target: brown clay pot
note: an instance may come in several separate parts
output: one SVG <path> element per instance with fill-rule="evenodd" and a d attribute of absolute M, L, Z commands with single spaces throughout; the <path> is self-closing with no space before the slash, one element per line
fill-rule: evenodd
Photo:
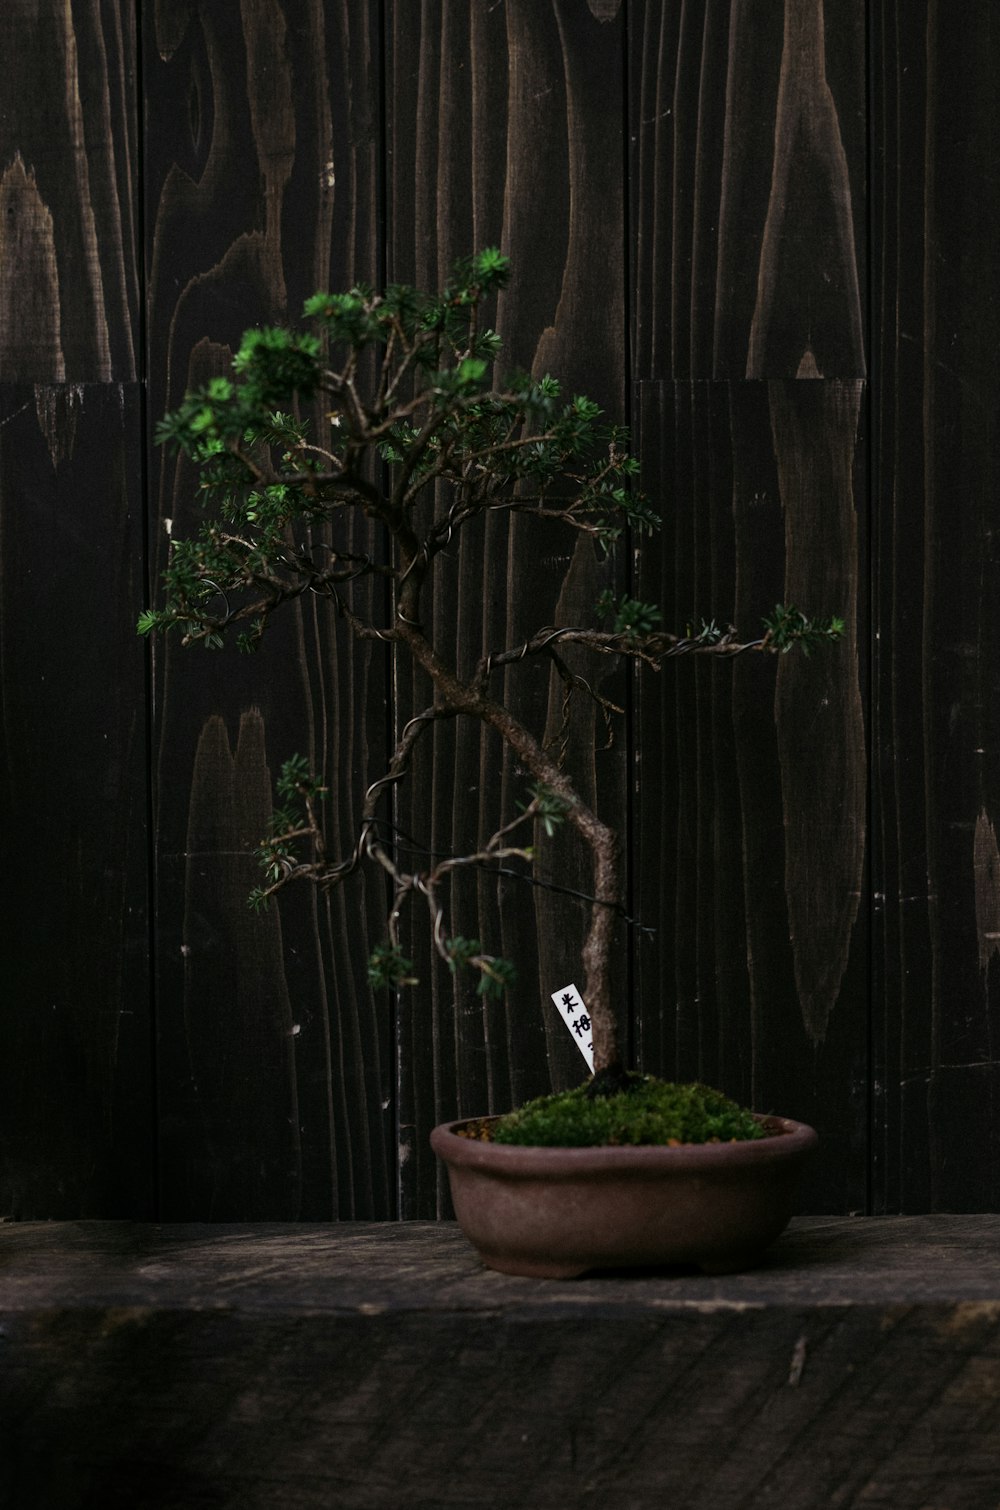
<path fill-rule="evenodd" d="M 431 1145 L 447 1167 L 459 1225 L 486 1265 L 507 1274 L 568 1279 L 593 1269 L 681 1264 L 696 1265 L 709 1274 L 733 1273 L 753 1265 L 767 1245 L 782 1232 L 792 1214 L 800 1166 L 819 1139 L 811 1127 L 785 1118 L 759 1118 L 773 1135 L 761 1140 L 705 1145 L 568 1148 L 506 1146 L 458 1136 L 462 1122 L 443 1123 L 431 1133 Z"/>

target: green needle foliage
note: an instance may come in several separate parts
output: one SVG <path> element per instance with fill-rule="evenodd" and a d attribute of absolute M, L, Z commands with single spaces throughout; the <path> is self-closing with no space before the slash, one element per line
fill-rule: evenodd
<path fill-rule="evenodd" d="M 624 636 L 633 643 L 646 636 L 653 634 L 660 625 L 662 615 L 657 605 L 633 599 L 626 594 L 617 597 L 609 590 L 604 590 L 597 600 L 597 614 L 600 619 L 611 624 L 612 632 Z"/>
<path fill-rule="evenodd" d="M 838 617 L 814 620 L 810 619 L 793 606 L 777 604 L 772 615 L 764 620 L 770 648 L 784 653 L 796 646 L 806 655 L 819 646 L 839 639 L 844 631 L 844 621 Z"/>
<path fill-rule="evenodd" d="M 370 957 L 368 974 L 371 985 L 377 989 L 400 989 L 404 987 L 419 984 L 413 973 L 414 963 L 404 957 L 398 945 L 389 941 L 382 941 L 377 944 Z"/>

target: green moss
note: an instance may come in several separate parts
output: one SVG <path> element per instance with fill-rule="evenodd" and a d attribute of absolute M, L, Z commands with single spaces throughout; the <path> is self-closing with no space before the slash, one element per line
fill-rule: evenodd
<path fill-rule="evenodd" d="M 750 1113 L 719 1092 L 700 1084 L 679 1084 L 642 1076 L 635 1085 L 614 1095 L 591 1097 L 586 1083 L 570 1091 L 541 1097 L 504 1116 L 492 1129 L 493 1142 L 529 1146 L 663 1145 L 754 1140 L 768 1135 Z"/>

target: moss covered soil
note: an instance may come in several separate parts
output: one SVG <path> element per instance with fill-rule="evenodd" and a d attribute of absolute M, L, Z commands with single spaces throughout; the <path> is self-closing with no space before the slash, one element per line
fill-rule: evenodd
<path fill-rule="evenodd" d="M 572 1147 L 697 1144 L 755 1140 L 769 1135 L 753 1114 L 716 1090 L 698 1083 L 682 1084 L 639 1075 L 630 1077 L 627 1086 L 610 1094 L 594 1094 L 592 1080 L 569 1091 L 543 1096 L 496 1120 L 486 1119 L 465 1125 L 464 1136 L 517 1146 Z"/>

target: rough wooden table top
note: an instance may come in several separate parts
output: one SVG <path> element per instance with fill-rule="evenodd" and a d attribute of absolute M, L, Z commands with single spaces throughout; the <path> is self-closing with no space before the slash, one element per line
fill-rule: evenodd
<path fill-rule="evenodd" d="M 758 1269 L 718 1278 L 676 1270 L 655 1270 L 554 1281 L 507 1277 L 483 1268 L 454 1223 L 230 1224 L 146 1224 L 106 1221 L 0 1224 L 0 1308 L 14 1310 L 51 1306 L 159 1306 L 253 1310 L 357 1312 L 546 1308 L 627 1309 L 704 1306 L 829 1306 L 1000 1302 L 1000 1215 L 876 1218 L 799 1218 L 768 1252 Z"/>
<path fill-rule="evenodd" d="M 996 1510 L 1000 1502 L 1000 1215 L 798 1220 L 752 1273 L 716 1278 L 677 1272 L 607 1275 L 560 1282 L 507 1277 L 483 1269 L 454 1225 L 432 1224 L 181 1226 L 102 1222 L 7 1225 L 0 1229 L 0 1504 L 18 1510 L 485 1510 L 755 1510 L 767 1503 L 791 1510 Z"/>

